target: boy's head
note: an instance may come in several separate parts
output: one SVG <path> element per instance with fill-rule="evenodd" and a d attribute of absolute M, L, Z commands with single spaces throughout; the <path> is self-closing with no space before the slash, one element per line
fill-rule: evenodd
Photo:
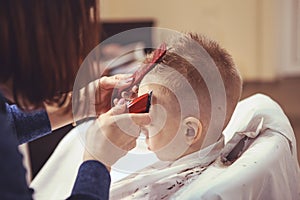
<path fill-rule="evenodd" d="M 242 87 L 242 80 L 229 54 L 215 42 L 200 35 L 187 34 L 174 39 L 168 46 L 169 49 L 164 56 L 161 63 L 154 67 L 143 79 L 139 88 L 139 95 L 146 93 L 151 89 L 153 92 L 152 105 L 150 109 L 150 114 L 152 118 L 152 123 L 144 127 L 144 131 L 147 137 L 146 141 L 150 150 L 154 151 L 160 160 L 175 160 L 183 156 L 199 150 L 215 142 L 220 136 L 222 131 L 228 123 L 234 110 L 236 105 L 240 98 Z"/>

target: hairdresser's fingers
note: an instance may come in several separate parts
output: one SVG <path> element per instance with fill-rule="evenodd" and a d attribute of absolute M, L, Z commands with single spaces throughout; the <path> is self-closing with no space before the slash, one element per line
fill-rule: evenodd
<path fill-rule="evenodd" d="M 138 93 L 138 86 L 136 85 L 135 84 L 132 88 L 132 92 L 134 93 Z"/>
<path fill-rule="evenodd" d="M 110 109 L 107 113 L 107 114 L 111 116 L 115 115 L 119 115 L 125 113 L 125 112 L 127 109 L 127 107 L 125 103 L 124 104 L 125 100 L 123 98 L 121 99 L 117 102 L 117 105 Z"/>
<path fill-rule="evenodd" d="M 124 150 L 129 151 L 136 147 L 136 139 L 132 140 L 126 147 L 128 147 Z"/>
<path fill-rule="evenodd" d="M 113 117 L 115 125 L 124 133 L 129 136 L 131 136 L 137 138 L 140 134 L 141 130 L 141 126 L 144 126 L 150 123 L 151 121 L 151 119 L 148 113 L 138 114 L 125 113 L 125 114 L 114 115 Z"/>
<path fill-rule="evenodd" d="M 149 113 L 125 113 L 121 111 L 121 106 L 116 106 L 115 109 L 111 109 L 114 115 L 116 121 L 127 121 L 128 123 L 128 125 L 132 125 L 132 123 L 139 126 L 143 126 L 147 125 L 151 123 L 151 118 Z"/>
<path fill-rule="evenodd" d="M 135 98 L 138 97 L 138 86 L 136 85 L 134 85 L 131 90 L 131 98 Z"/>
<path fill-rule="evenodd" d="M 121 93 L 121 97 L 129 100 L 137 97 L 138 95 L 138 86 L 134 85 L 129 91 L 124 91 Z"/>
<path fill-rule="evenodd" d="M 134 145 L 135 138 L 126 134 L 116 126 L 115 126 L 111 116 L 108 116 L 104 114 L 100 116 L 101 120 L 97 120 L 91 125 L 87 131 L 86 136 L 86 149 L 84 155 L 84 160 L 96 159 L 104 164 L 109 167 L 115 163 L 115 162 L 126 154 L 128 150 L 132 149 Z"/>
<path fill-rule="evenodd" d="M 114 106 L 116 106 L 118 104 L 119 100 L 118 98 L 115 98 L 113 101 Z"/>
<path fill-rule="evenodd" d="M 117 74 L 110 77 L 114 77 L 112 78 L 119 80 L 124 80 L 132 77 L 132 74 Z"/>
<path fill-rule="evenodd" d="M 112 97 L 113 89 L 119 87 L 119 84 L 124 86 L 125 87 L 130 85 L 132 81 L 132 78 L 127 78 L 132 76 L 129 74 L 119 74 L 121 75 L 116 75 L 108 77 L 105 76 L 100 78 L 97 83 L 97 87 L 95 95 L 95 108 L 97 116 L 108 111 L 111 107 L 111 101 Z"/>
<path fill-rule="evenodd" d="M 131 93 L 127 91 L 123 91 L 121 94 L 121 97 L 127 99 L 129 99 L 131 95 Z"/>
<path fill-rule="evenodd" d="M 108 77 L 106 76 L 101 77 L 99 82 L 102 89 L 106 89 L 106 90 L 114 88 L 119 88 L 123 87 L 128 86 L 130 85 L 133 79 L 131 74 L 118 74 L 116 75 Z"/>
<path fill-rule="evenodd" d="M 136 125 L 143 126 L 147 125 L 151 123 L 151 119 L 149 113 L 142 113 L 134 114 L 136 113 L 131 113 L 129 114 L 131 119 L 135 122 Z"/>
<path fill-rule="evenodd" d="M 121 105 L 125 103 L 126 101 L 127 100 L 123 98 L 117 99 L 119 98 L 115 98 L 113 101 L 114 106 Z"/>
<path fill-rule="evenodd" d="M 148 113 L 145 113 L 141 114 L 127 114 L 115 115 L 114 117 L 116 125 L 125 133 L 133 137 L 137 137 L 139 136 L 141 131 L 141 127 L 146 125 L 150 124 L 151 120 L 151 119 Z"/>
<path fill-rule="evenodd" d="M 128 151 L 132 149 L 136 146 L 136 141 L 137 137 L 135 137 L 125 134 L 120 135 L 119 133 L 117 140 L 115 137 L 117 136 L 114 133 L 111 137 L 111 135 L 107 136 L 107 138 L 111 144 L 113 144 L 115 148 L 125 150 L 123 151 Z"/>

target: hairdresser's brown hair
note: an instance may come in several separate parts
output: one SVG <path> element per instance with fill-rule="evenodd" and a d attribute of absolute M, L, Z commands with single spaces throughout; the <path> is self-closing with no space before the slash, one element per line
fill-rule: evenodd
<path fill-rule="evenodd" d="M 34 106 L 35 108 L 41 107 L 44 101 L 58 105 L 63 104 L 66 98 L 65 94 L 72 89 L 76 74 L 84 57 L 99 43 L 99 13 L 97 0 L 11 0 L 0 2 L 0 24 L 1 28 L 0 35 L 0 83 L 5 84 L 10 80 L 12 83 L 14 98 L 18 104 L 25 108 Z"/>

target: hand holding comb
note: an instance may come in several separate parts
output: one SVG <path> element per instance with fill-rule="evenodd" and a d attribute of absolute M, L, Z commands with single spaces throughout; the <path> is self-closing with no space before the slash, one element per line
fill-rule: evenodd
<path fill-rule="evenodd" d="M 123 88 L 118 90 L 117 95 L 119 97 L 122 91 L 126 91 L 130 88 L 131 88 L 135 85 L 139 84 L 139 83 L 142 79 L 155 65 L 159 63 L 166 52 L 166 44 L 164 43 L 160 45 L 160 46 L 158 49 L 154 50 L 152 59 L 149 63 L 143 64 L 139 67 L 137 71 L 136 70 L 132 76 L 133 79 L 131 85 L 125 88 Z"/>

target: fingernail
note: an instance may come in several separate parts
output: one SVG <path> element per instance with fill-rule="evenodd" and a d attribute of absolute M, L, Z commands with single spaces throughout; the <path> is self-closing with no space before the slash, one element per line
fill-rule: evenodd
<path fill-rule="evenodd" d="M 124 74 L 124 78 L 128 78 L 132 77 L 133 74 Z"/>
<path fill-rule="evenodd" d="M 118 98 L 116 98 L 113 100 L 113 104 L 116 105 L 118 104 Z"/>
<path fill-rule="evenodd" d="M 123 105 L 125 103 L 125 99 L 123 98 L 122 98 L 118 101 L 118 105 Z"/>
<path fill-rule="evenodd" d="M 117 84 L 122 86 L 123 85 L 127 85 L 131 83 L 132 83 L 133 79 L 134 78 L 127 78 L 129 79 L 122 80 L 118 82 L 119 83 Z"/>
<path fill-rule="evenodd" d="M 125 83 L 131 83 L 133 79 L 133 77 L 127 79 L 125 79 Z"/>
<path fill-rule="evenodd" d="M 132 90 L 136 91 L 137 89 L 138 91 L 138 86 L 136 85 L 135 84 L 132 88 Z"/>
<path fill-rule="evenodd" d="M 125 99 L 127 99 L 129 97 L 129 93 L 125 91 L 124 90 L 121 94 L 121 97 Z"/>

